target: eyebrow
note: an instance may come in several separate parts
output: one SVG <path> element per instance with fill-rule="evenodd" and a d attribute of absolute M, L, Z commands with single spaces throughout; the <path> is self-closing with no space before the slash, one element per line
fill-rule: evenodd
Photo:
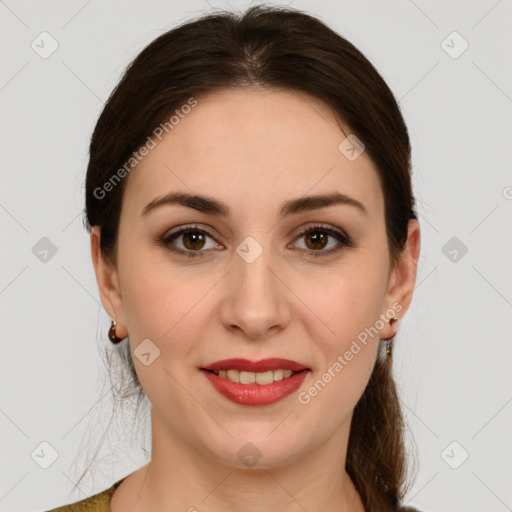
<path fill-rule="evenodd" d="M 207 196 L 180 192 L 172 192 L 162 197 L 156 198 L 144 207 L 141 214 L 143 216 L 152 211 L 165 205 L 182 205 L 210 215 L 226 217 L 230 216 L 230 210 L 227 204 Z M 368 216 L 368 212 L 363 204 L 357 200 L 342 193 L 336 192 L 329 194 L 304 196 L 299 198 L 288 200 L 281 205 L 279 212 L 281 217 L 319 209 L 335 205 L 347 205 L 352 206 Z"/>

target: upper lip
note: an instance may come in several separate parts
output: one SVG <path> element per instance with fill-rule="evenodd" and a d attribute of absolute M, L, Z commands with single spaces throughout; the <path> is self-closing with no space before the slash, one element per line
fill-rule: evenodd
<path fill-rule="evenodd" d="M 201 368 L 208 370 L 227 370 L 232 369 L 257 373 L 280 369 L 286 369 L 298 372 L 308 368 L 305 365 L 295 361 L 279 358 L 270 358 L 257 361 L 252 361 L 240 358 L 233 358 L 218 361 Z"/>

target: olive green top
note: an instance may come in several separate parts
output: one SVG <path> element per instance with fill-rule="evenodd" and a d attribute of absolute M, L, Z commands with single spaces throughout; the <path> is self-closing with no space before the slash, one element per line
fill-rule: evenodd
<path fill-rule="evenodd" d="M 109 506 L 110 500 L 116 488 L 123 482 L 126 477 L 113 484 L 109 489 L 108 489 L 90 497 L 77 502 L 54 509 L 48 512 L 109 512 Z"/>

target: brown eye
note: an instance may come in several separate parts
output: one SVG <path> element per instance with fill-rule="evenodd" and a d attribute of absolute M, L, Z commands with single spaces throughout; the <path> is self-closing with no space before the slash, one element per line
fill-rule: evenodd
<path fill-rule="evenodd" d="M 303 238 L 305 242 L 305 249 L 312 257 L 325 256 L 332 254 L 340 250 L 344 247 L 353 247 L 352 239 L 340 231 L 328 227 L 320 226 L 313 226 L 302 231 L 298 237 L 298 239 Z M 338 243 L 331 247 L 330 249 L 324 250 L 328 245 L 330 238 L 334 238 Z"/>
<path fill-rule="evenodd" d="M 317 231 L 318 232 L 309 233 L 305 235 L 306 244 L 310 249 L 319 250 L 324 249 L 328 241 L 329 236 L 324 233 Z"/>
<path fill-rule="evenodd" d="M 182 234 L 183 240 L 183 244 L 187 249 L 192 250 L 196 250 L 200 249 L 204 246 L 205 240 L 204 234 L 198 232 L 194 232 L 190 231 Z"/>
<path fill-rule="evenodd" d="M 207 248 L 208 237 L 213 240 L 213 237 L 207 232 L 193 226 L 185 226 L 174 232 L 163 236 L 160 240 L 162 245 L 171 251 L 191 257 L 200 256 L 206 251 L 202 249 L 215 248 L 219 246 L 214 242 Z"/>

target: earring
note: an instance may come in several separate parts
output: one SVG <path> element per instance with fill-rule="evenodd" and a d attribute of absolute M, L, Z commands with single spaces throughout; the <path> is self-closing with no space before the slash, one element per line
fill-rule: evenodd
<path fill-rule="evenodd" d="M 382 340 L 386 341 L 386 354 L 389 359 L 392 355 L 393 343 L 394 336 L 396 335 L 396 331 L 397 330 L 393 329 L 395 332 L 391 337 L 387 338 L 382 338 Z M 393 318 L 388 321 L 391 326 L 400 319 L 396 318 L 398 317 L 393 317 Z"/>
<path fill-rule="evenodd" d="M 109 339 L 113 344 L 117 344 L 121 342 L 125 338 L 117 338 L 115 330 L 117 323 L 115 320 L 113 320 L 110 328 L 108 334 Z"/>

